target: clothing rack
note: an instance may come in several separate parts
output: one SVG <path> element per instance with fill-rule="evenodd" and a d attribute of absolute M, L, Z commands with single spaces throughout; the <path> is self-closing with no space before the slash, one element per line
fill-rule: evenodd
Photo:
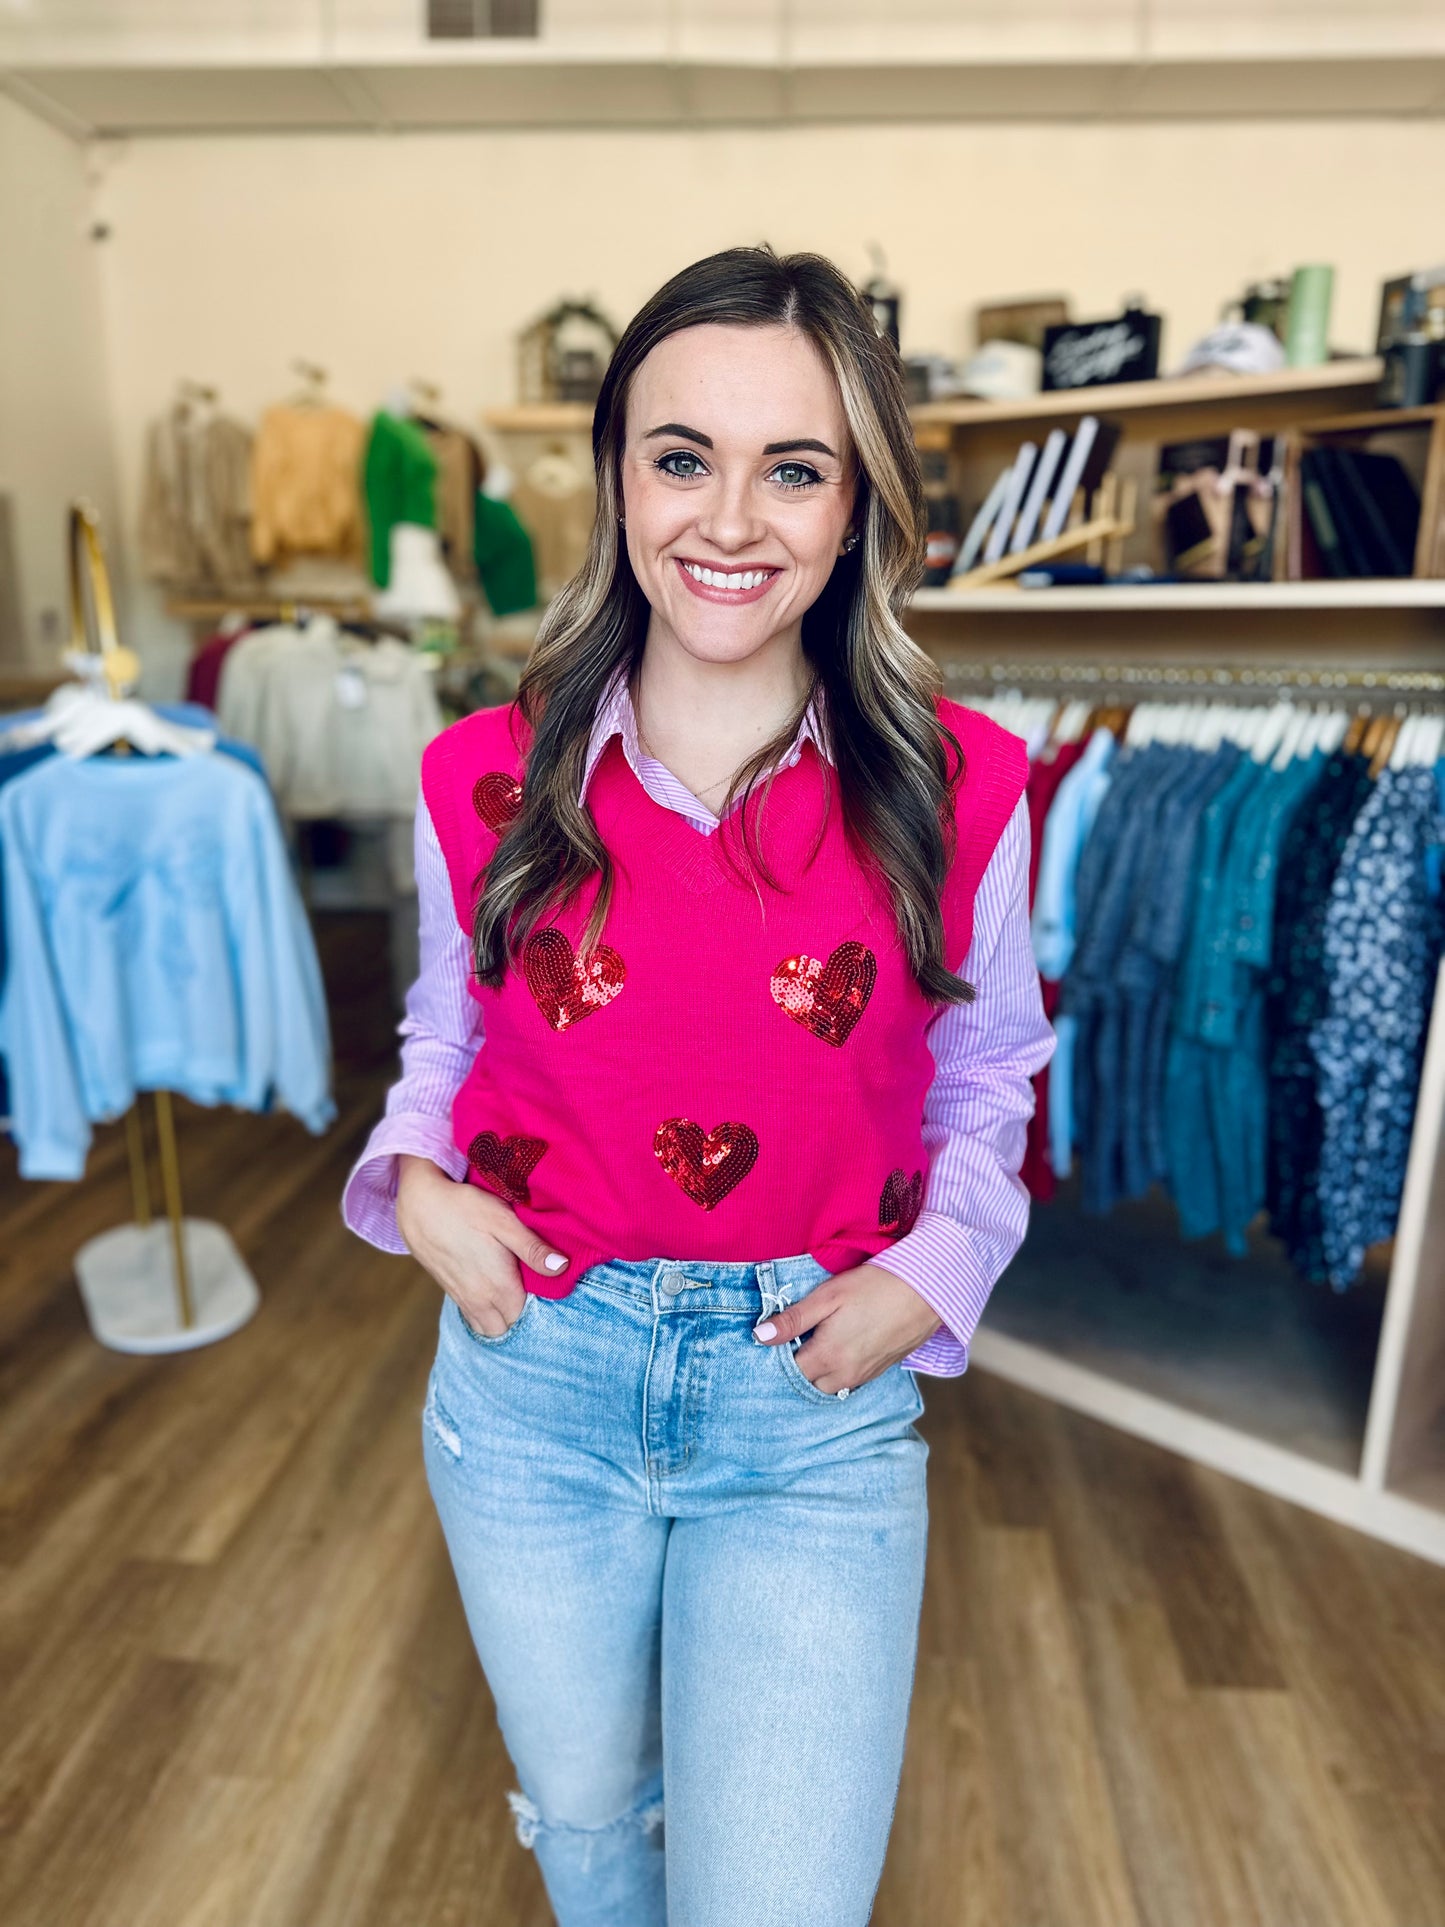
<path fill-rule="evenodd" d="M 1301 669 L 1282 664 L 1234 668 L 1208 664 L 1169 664 L 1011 661 L 1007 662 L 967 661 L 949 658 L 942 663 L 945 684 L 974 689 L 1037 686 L 1083 689 L 1167 691 L 1192 696 L 1241 691 L 1264 698 L 1301 691 L 1323 698 L 1343 694 L 1366 698 L 1377 695 L 1445 698 L 1445 674 L 1423 670 L 1383 670 Z"/>
<path fill-rule="evenodd" d="M 97 1342 L 117 1351 L 149 1354 L 187 1350 L 225 1337 L 248 1321 L 260 1304 L 259 1288 L 224 1228 L 185 1216 L 176 1128 L 170 1091 L 152 1091 L 165 1223 L 163 1235 L 153 1215 L 145 1133 L 139 1094 L 125 1114 L 125 1134 L 134 1212 L 133 1223 L 89 1239 L 75 1255 L 76 1275 L 87 1316 Z M 109 695 L 118 700 L 140 681 L 140 659 L 119 641 L 112 590 L 97 515 L 86 503 L 75 502 L 69 514 L 68 558 L 72 656 L 99 656 Z"/>
<path fill-rule="evenodd" d="M 1284 1297 L 1263 1300 L 1286 1309 L 1274 1326 L 1242 1319 L 1237 1349 L 1222 1314 L 1202 1343 L 1195 1314 L 1212 1260 L 1190 1258 L 1180 1295 L 1156 1271 L 1151 1290 L 1115 1290 L 1108 1282 L 1117 1252 L 1121 1279 L 1141 1275 L 1130 1267 L 1157 1265 L 1162 1221 L 1138 1216 L 1124 1226 L 1081 1219 L 1071 1194 L 1039 1210 L 1055 1213 L 1030 1274 L 1027 1243 L 1012 1305 L 1008 1275 L 970 1348 L 974 1366 L 1445 1566 L 1445 1135 L 1445 973 L 1436 982 L 1394 1244 L 1381 1248 L 1372 1290 L 1354 1324 L 1330 1323 L 1307 1305 L 1294 1325 Z M 1108 710 L 1148 702 L 1258 706 L 1283 702 L 1381 714 L 1445 708 L 1445 668 L 1263 661 L 1115 660 L 1081 650 L 1072 658 L 1057 649 L 1033 659 L 937 655 L 945 692 L 962 701 L 1014 692 Z M 1239 1285 L 1273 1293 L 1278 1266 L 1263 1252 Z M 1060 1281 L 1030 1303 L 1045 1274 Z"/>

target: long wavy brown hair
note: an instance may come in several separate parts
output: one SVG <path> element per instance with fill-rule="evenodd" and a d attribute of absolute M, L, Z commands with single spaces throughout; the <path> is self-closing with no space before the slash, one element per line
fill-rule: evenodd
<path fill-rule="evenodd" d="M 938 718 L 935 700 L 942 681 L 934 661 L 904 632 L 900 617 L 922 573 L 926 530 L 923 491 L 897 352 L 878 335 L 868 306 L 835 265 L 813 253 L 779 256 L 766 246 L 720 251 L 675 275 L 633 317 L 611 358 L 592 420 L 598 509 L 585 562 L 548 610 L 517 692 L 527 754 L 522 806 L 487 865 L 474 912 L 474 960 L 477 980 L 498 988 L 531 931 L 572 900 L 592 876 L 601 881 L 581 942 L 587 952 L 602 934 L 615 883 L 612 862 L 581 796 L 587 746 L 599 703 L 620 671 L 635 681 L 648 630 L 649 608 L 619 537 L 627 400 L 634 375 L 653 347 L 680 330 L 703 324 L 789 326 L 807 335 L 833 371 L 852 438 L 857 482 L 854 525 L 860 537 L 803 619 L 802 648 L 812 681 L 797 711 L 733 778 L 720 817 L 740 799 L 748 857 L 764 885 L 779 888 L 755 839 L 771 778 L 814 700 L 832 761 L 849 845 L 887 883 L 902 948 L 923 995 L 939 1005 L 971 1000 L 972 988 L 944 964 L 941 894 L 953 850 L 952 790 L 962 775 L 962 748 Z M 757 784 L 764 784 L 758 812 L 746 806 Z"/>

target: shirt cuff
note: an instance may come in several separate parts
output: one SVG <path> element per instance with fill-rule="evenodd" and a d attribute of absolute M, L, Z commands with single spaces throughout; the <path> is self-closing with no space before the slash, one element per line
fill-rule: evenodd
<path fill-rule="evenodd" d="M 900 1362 L 911 1369 L 938 1376 L 959 1376 L 967 1370 L 969 1345 L 995 1281 L 982 1266 L 967 1229 L 942 1212 L 923 1211 L 911 1232 L 866 1261 L 893 1274 L 912 1287 L 944 1322 L 934 1334 Z"/>
<path fill-rule="evenodd" d="M 468 1163 L 453 1141 L 450 1120 L 426 1114 L 399 1113 L 385 1117 L 377 1124 L 347 1180 L 342 1199 L 342 1218 L 352 1231 L 381 1250 L 406 1256 L 409 1252 L 396 1224 L 396 1197 L 399 1172 L 398 1157 L 405 1154 L 428 1158 L 457 1182 L 465 1177 Z"/>

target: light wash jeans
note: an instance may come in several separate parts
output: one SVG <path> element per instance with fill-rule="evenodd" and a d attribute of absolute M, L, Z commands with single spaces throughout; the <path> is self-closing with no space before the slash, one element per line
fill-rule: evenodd
<path fill-rule="evenodd" d="M 597 1264 L 558 1302 L 530 1295 L 515 1325 L 495 1340 L 476 1335 L 448 1297 L 422 1419 L 427 1472 L 469 1623 L 522 1791 L 510 1795 L 522 1844 L 535 1847 L 559 1927 L 861 1927 L 869 1918 L 896 1802 L 914 1668 L 927 1524 L 921 1394 L 913 1372 L 898 1365 L 839 1399 L 810 1385 L 788 1345 L 763 1347 L 750 1327 L 829 1276 L 810 1256 L 755 1264 L 655 1261 Z"/>

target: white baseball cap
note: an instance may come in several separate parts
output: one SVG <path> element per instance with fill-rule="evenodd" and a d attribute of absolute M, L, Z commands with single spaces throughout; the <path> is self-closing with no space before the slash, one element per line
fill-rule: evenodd
<path fill-rule="evenodd" d="M 1278 337 L 1261 324 L 1238 321 L 1223 323 L 1209 330 L 1192 348 L 1174 372 L 1179 375 L 1215 368 L 1239 374 L 1269 374 L 1285 365 L 1285 350 Z"/>

